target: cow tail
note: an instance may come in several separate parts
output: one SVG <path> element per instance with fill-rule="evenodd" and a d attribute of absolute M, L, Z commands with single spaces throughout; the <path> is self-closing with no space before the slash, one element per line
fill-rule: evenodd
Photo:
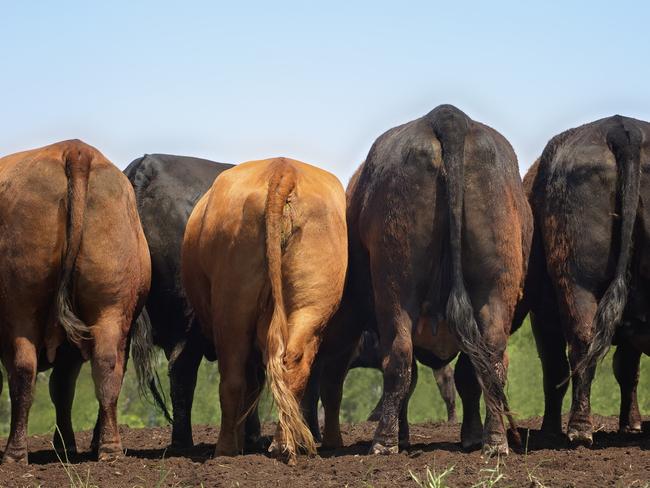
<path fill-rule="evenodd" d="M 494 365 L 498 360 L 486 346 L 474 315 L 474 311 L 465 287 L 462 266 L 462 250 L 461 245 L 464 191 L 464 149 L 465 139 L 469 129 L 469 119 L 465 114 L 454 107 L 446 105 L 438 108 L 431 115 L 432 128 L 441 145 L 449 209 L 449 241 L 451 260 L 451 288 L 446 310 L 447 319 L 461 350 L 468 356 L 474 368 L 478 381 L 482 388 L 487 408 L 497 415 L 506 414 L 513 434 L 517 433 L 515 424 L 509 409 L 502 382 Z"/>
<path fill-rule="evenodd" d="M 616 160 L 618 176 L 618 195 L 620 199 L 621 218 L 620 233 L 620 248 L 614 277 L 600 301 L 592 324 L 593 338 L 585 357 L 577 366 L 572 375 L 594 366 L 608 351 L 617 326 L 622 318 L 628 295 L 627 277 L 632 247 L 632 236 L 639 202 L 640 188 L 640 155 L 642 139 L 641 131 L 634 125 L 626 122 L 619 116 L 615 116 L 615 124 L 606 133 L 606 141 Z"/>
<path fill-rule="evenodd" d="M 291 459 L 295 457 L 297 451 L 300 447 L 313 455 L 316 451 L 314 439 L 303 418 L 299 404 L 288 385 L 285 357 L 289 332 L 284 303 L 282 279 L 282 256 L 283 242 L 287 238 L 283 232 L 284 209 L 289 197 L 296 187 L 296 175 L 293 167 L 281 163 L 274 172 L 269 183 L 265 212 L 266 236 L 266 250 L 267 268 L 273 304 L 273 309 L 267 337 L 267 363 L 266 367 L 270 388 L 278 410 L 279 424 L 284 446 L 279 447 L 286 449 L 285 455 Z"/>
<path fill-rule="evenodd" d="M 88 182 L 93 155 L 89 147 L 80 143 L 70 145 L 63 154 L 67 183 L 66 239 L 67 243 L 62 262 L 56 299 L 56 316 L 70 341 L 79 346 L 82 341 L 89 338 L 89 327 L 79 319 L 73 310 L 71 295 L 71 282 L 76 260 L 80 250 L 83 231 L 83 225 L 87 196 Z"/>
<path fill-rule="evenodd" d="M 159 408 L 163 414 L 168 423 L 172 423 L 172 418 L 167 408 L 165 399 L 158 374 L 155 368 L 155 350 L 153 340 L 152 327 L 147 310 L 144 307 L 136 320 L 135 320 L 130 332 L 131 336 L 131 348 L 133 359 L 140 395 L 146 399 L 152 399 L 155 406 Z"/>

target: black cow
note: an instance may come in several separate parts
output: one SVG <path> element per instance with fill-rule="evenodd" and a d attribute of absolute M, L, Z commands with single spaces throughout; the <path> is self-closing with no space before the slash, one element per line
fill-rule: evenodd
<path fill-rule="evenodd" d="M 198 367 L 202 358 L 215 359 L 214 349 L 206 346 L 185 295 L 180 278 L 180 252 L 187 220 L 197 201 L 211 186 L 216 176 L 233 165 L 189 157 L 155 154 L 144 156 L 133 161 L 124 171 L 134 188 L 138 210 L 151 255 L 152 269 L 152 283 L 146 306 L 152 325 L 154 343 L 163 349 L 169 362 L 169 372 L 173 413 L 172 445 L 178 447 L 192 446 L 191 412 Z"/>
<path fill-rule="evenodd" d="M 637 432 L 642 428 L 636 396 L 641 352 L 650 353 L 650 336 L 648 294 L 650 288 L 650 219 L 650 123 L 615 115 L 556 135 L 547 145 L 540 158 L 526 174 L 525 184 L 535 219 L 535 230 L 524 303 L 530 307 L 533 328 L 544 372 L 545 412 L 542 430 L 553 433 L 562 433 L 561 405 L 567 386 L 566 380 L 572 370 L 573 394 L 567 433 L 571 445 L 591 445 L 593 431 L 590 408 L 590 391 L 597 360 L 605 354 L 612 343 L 618 344 L 614 357 L 614 371 L 621 390 L 620 430 Z"/>
<path fill-rule="evenodd" d="M 384 400 L 381 418 L 374 437 L 370 453 L 390 453 L 409 443 L 406 412 L 412 387 L 414 349 L 426 351 L 445 365 L 462 350 L 456 369 L 456 385 L 465 409 L 460 439 L 464 448 L 483 446 L 487 455 L 509 452 L 502 415 L 508 408 L 504 391 L 507 363 L 505 350 L 517 302 L 521 298 L 532 236 L 532 218 L 520 177 L 516 157 L 508 141 L 496 131 L 470 119 L 455 107 L 443 105 L 421 118 L 392 129 L 378 138 L 348 187 L 349 271 L 343 302 L 323 340 L 318 367 L 323 369 L 321 394 L 325 411 L 324 445 L 332 447 L 341 444 L 338 420 L 343 380 L 361 332 L 365 327 L 378 329 L 384 376 Z M 488 412 L 483 430 L 479 406 L 481 391 L 485 397 Z"/>

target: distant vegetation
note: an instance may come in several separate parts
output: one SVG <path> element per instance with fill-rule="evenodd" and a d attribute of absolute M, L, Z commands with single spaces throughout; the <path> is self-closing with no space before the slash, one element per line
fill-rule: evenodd
<path fill-rule="evenodd" d="M 543 397 L 540 362 L 537 355 L 530 327 L 528 323 L 510 339 L 508 348 L 510 359 L 509 382 L 507 389 L 512 409 L 522 418 L 543 415 Z M 355 422 L 364 420 L 375 405 L 381 393 L 381 375 L 379 371 L 364 369 L 351 370 L 346 381 L 341 415 L 343 422 Z M 139 398 L 133 368 L 129 367 L 120 397 L 118 421 L 122 424 L 127 424 L 132 428 L 165 425 L 163 417 L 153 406 Z M 216 364 L 205 361 L 201 364 L 193 411 L 193 423 L 198 424 L 218 424 L 220 416 L 218 401 L 218 372 Z M 411 422 L 438 421 L 446 418 L 446 411 L 429 368 L 420 365 L 418 386 L 410 402 L 409 417 Z M 618 415 L 620 391 L 612 373 L 611 352 L 599 366 L 592 393 L 593 412 L 605 415 Z M 85 364 L 78 381 L 74 405 L 73 420 L 75 430 L 91 429 L 96 421 L 97 409 L 89 364 Z M 35 399 L 30 415 L 29 430 L 32 435 L 52 432 L 55 420 L 54 410 L 49 397 L 47 384 L 50 372 L 38 374 Z M 643 356 L 639 388 L 639 401 L 642 414 L 650 414 L 650 358 Z M 4 386 L 0 400 L 0 435 L 7 436 L 9 428 L 9 400 L 5 373 Z M 271 420 L 273 416 L 270 399 L 265 395 L 259 408 L 263 420 Z M 166 373 L 166 361 L 161 353 L 159 363 L 159 371 L 163 385 L 168 388 Z M 570 390 L 565 400 L 564 409 L 569 410 Z M 458 413 L 462 414 L 461 402 L 457 399 Z"/>

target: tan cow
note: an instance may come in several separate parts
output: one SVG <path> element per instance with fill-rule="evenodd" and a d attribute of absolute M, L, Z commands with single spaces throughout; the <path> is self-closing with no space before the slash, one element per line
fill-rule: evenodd
<path fill-rule="evenodd" d="M 216 347 L 221 379 L 219 390 L 222 413 L 221 428 L 215 455 L 234 455 L 243 451 L 244 425 L 243 418 L 259 397 L 261 372 L 265 363 L 271 389 L 279 412 L 278 429 L 270 451 L 294 461 L 299 447 L 314 453 L 314 440 L 301 415 L 299 404 L 327 322 L 339 304 L 343 289 L 347 263 L 347 243 L 344 190 L 335 176 L 321 169 L 290 159 L 279 158 L 244 163 L 221 173 L 196 206 L 187 224 L 182 253 L 182 278 L 189 298 L 197 314 L 205 336 L 211 339 Z"/>
<path fill-rule="evenodd" d="M 54 435 L 57 448 L 63 442 L 68 451 L 76 450 L 70 415 L 76 378 L 83 360 L 90 359 L 100 409 L 93 442 L 100 459 L 112 458 L 122 452 L 116 417 L 117 403 L 123 376 L 129 331 L 146 297 L 150 282 L 150 258 L 136 209 L 133 190 L 126 177 L 98 151 L 80 141 L 73 140 L 0 158 L 0 325 L 2 361 L 8 371 L 11 402 L 11 430 L 3 461 L 27 462 L 26 438 L 28 415 L 32 400 L 37 369 L 54 367 L 50 382 L 50 393 L 55 404 L 60 435 Z"/>

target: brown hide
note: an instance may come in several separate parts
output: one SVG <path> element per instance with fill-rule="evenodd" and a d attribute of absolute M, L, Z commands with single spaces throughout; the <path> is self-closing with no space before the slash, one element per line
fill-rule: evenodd
<path fill-rule="evenodd" d="M 75 375 L 82 357 L 90 358 L 100 406 L 100 416 L 94 441 L 101 459 L 121 454 L 121 443 L 117 427 L 116 408 L 124 367 L 128 335 L 132 322 L 142 306 L 150 285 L 150 262 L 148 250 L 136 209 L 133 191 L 126 177 L 98 151 L 80 141 L 72 140 L 0 158 L 0 256 L 0 328 L 2 336 L 2 360 L 8 372 L 12 407 L 11 433 L 3 460 L 26 461 L 27 449 L 25 437 L 38 360 L 43 368 L 54 363 L 54 378 L 58 377 L 57 364 L 64 364 L 62 372 L 68 382 L 66 393 L 57 392 L 57 380 L 53 379 L 57 421 L 64 441 L 70 450 L 74 450 L 74 436 L 65 405 L 73 391 Z"/>
<path fill-rule="evenodd" d="M 199 318 L 204 334 L 216 347 L 221 375 L 220 398 L 222 409 L 222 424 L 216 451 L 216 455 L 233 455 L 243 450 L 243 416 L 256 401 L 260 389 L 249 369 L 257 370 L 263 360 L 278 408 L 280 421 L 273 448 L 287 454 L 292 460 L 299 446 L 314 451 L 313 439 L 304 423 L 298 406 L 327 322 L 338 306 L 342 293 L 347 261 L 347 240 L 345 218 L 345 196 L 342 186 L 334 176 L 320 169 L 294 160 L 281 158 L 244 163 L 220 174 L 209 191 L 198 203 L 188 221 L 182 252 L 182 278 L 190 300 Z"/>

